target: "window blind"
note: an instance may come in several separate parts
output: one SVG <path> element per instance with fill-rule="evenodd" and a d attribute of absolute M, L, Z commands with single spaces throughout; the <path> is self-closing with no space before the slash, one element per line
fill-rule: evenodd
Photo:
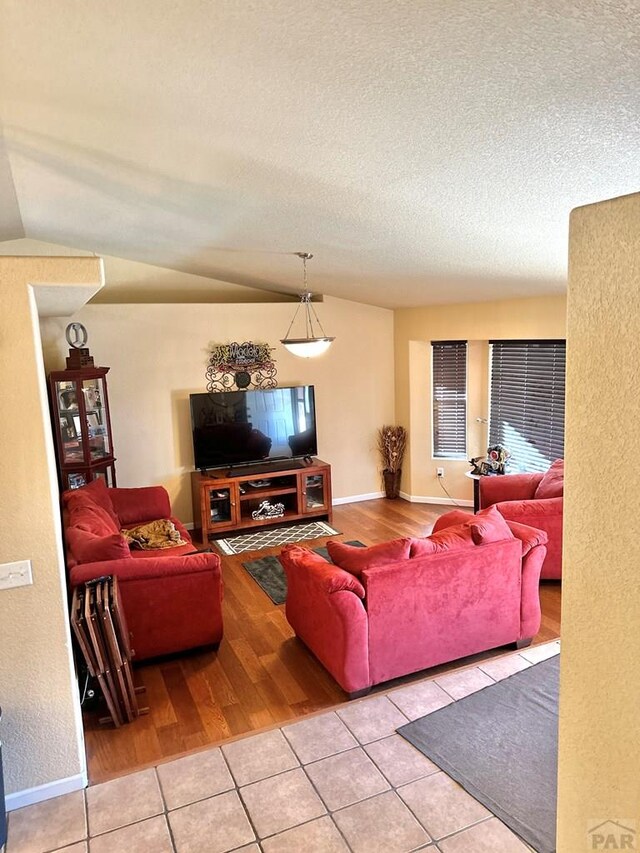
<path fill-rule="evenodd" d="M 565 382 L 566 344 L 564 340 L 541 341 L 491 341 L 491 369 L 489 442 L 503 444 L 511 453 L 509 468 L 519 471 L 545 471 L 553 460 L 564 456 Z"/>
<path fill-rule="evenodd" d="M 467 341 L 441 341 L 432 343 L 432 380 L 433 396 L 432 401 L 433 423 L 433 456 L 443 458 L 466 458 L 467 376 Z"/>

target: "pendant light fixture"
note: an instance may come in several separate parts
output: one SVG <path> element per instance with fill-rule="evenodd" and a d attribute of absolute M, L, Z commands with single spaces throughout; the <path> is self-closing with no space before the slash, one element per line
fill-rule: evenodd
<path fill-rule="evenodd" d="M 303 285 L 304 289 L 300 296 L 300 301 L 285 337 L 281 342 L 289 352 L 296 356 L 307 358 L 319 356 L 326 352 L 335 338 L 326 336 L 311 301 L 312 294 L 308 291 L 306 262 L 314 256 L 310 253 L 302 252 L 294 253 L 303 260 Z M 305 329 L 305 337 L 289 337 L 301 306 L 303 306 Z M 314 318 L 318 329 L 314 328 Z"/>

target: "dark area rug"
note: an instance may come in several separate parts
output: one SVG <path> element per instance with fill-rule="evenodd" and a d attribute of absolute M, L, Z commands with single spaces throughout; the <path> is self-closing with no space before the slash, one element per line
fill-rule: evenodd
<path fill-rule="evenodd" d="M 266 556 L 243 564 L 243 566 L 274 603 L 279 605 L 286 601 L 287 589 L 286 575 L 278 556 Z M 323 547 L 313 550 L 318 554 L 331 562 L 327 549 Z M 359 541 L 353 540 L 346 543 L 358 547 L 366 547 Z"/>
<path fill-rule="evenodd" d="M 400 728 L 398 732 L 456 781 L 539 853 L 555 853 L 559 656 L 555 656 Z"/>

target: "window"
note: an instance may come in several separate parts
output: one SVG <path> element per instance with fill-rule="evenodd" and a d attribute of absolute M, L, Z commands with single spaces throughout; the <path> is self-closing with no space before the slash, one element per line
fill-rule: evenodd
<path fill-rule="evenodd" d="M 518 471 L 545 471 L 552 461 L 564 456 L 564 433 L 566 344 L 564 340 L 542 341 L 491 341 L 491 368 L 489 444 L 504 444 L 511 453 L 509 468 Z"/>
<path fill-rule="evenodd" d="M 433 456 L 443 458 L 466 458 L 467 345 L 465 341 L 432 342 L 433 434 Z"/>

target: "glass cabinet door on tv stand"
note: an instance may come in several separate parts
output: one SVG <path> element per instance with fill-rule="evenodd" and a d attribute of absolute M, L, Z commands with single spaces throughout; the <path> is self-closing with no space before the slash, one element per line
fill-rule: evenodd
<path fill-rule="evenodd" d="M 106 375 L 109 367 L 88 367 L 52 372 L 49 376 L 49 394 L 60 486 L 62 490 L 78 488 L 98 478 L 103 478 L 108 486 L 116 486 L 115 463 L 109 409 Z"/>
<path fill-rule="evenodd" d="M 311 473 L 300 473 L 302 500 L 301 511 L 305 513 L 317 513 L 320 511 L 329 509 L 330 496 L 329 493 L 330 487 L 329 478 L 326 471 L 315 471 Z"/>

